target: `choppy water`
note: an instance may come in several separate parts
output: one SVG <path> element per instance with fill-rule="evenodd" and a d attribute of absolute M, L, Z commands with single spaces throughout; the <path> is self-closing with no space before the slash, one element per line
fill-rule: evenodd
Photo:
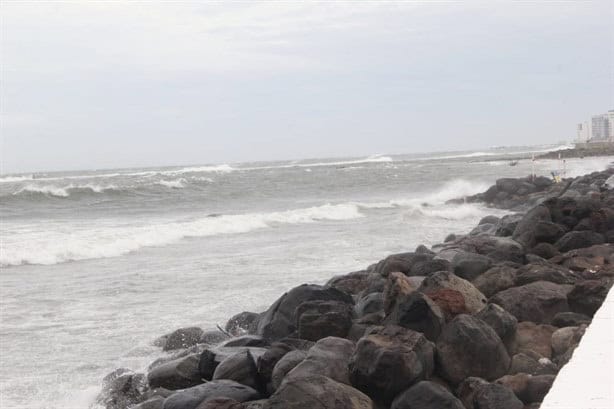
<path fill-rule="evenodd" d="M 546 147 L 429 155 L 376 156 L 364 158 L 146 169 L 130 169 L 1 176 L 0 181 L 2 232 L 0 287 L 1 305 L 0 408 L 88 408 L 98 390 L 101 377 L 119 366 L 140 369 L 160 353 L 150 342 L 159 335 L 187 324 L 210 328 L 242 310 L 262 310 L 286 290 L 304 282 L 322 283 L 333 275 L 360 269 L 394 252 L 411 250 L 420 243 L 435 244 L 452 232 L 466 232 L 483 216 L 498 212 L 478 205 L 444 205 L 445 200 L 482 191 L 499 177 L 528 175 L 532 161 L 524 159 L 516 167 L 507 166 L 511 157 Z M 568 176 L 604 168 L 613 158 L 567 160 Z M 546 174 L 559 167 L 558 161 L 546 160 L 536 163 L 537 174 Z"/>

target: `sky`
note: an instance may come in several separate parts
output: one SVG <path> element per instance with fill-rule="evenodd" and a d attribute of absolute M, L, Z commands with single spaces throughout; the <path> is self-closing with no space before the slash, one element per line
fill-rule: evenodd
<path fill-rule="evenodd" d="M 327 2 L 53 1 L 38 2 L 1 0 L 0 5 L 0 99 L 1 173 L 53 170 L 177 165 L 476 149 L 494 146 L 556 143 L 574 139 L 576 124 L 614 107 L 614 3 L 610 1 L 529 1 Z"/>

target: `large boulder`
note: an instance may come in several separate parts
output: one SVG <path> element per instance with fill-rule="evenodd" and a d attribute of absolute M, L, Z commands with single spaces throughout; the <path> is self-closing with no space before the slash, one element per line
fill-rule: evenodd
<path fill-rule="evenodd" d="M 282 357 L 274 366 L 271 378 L 272 388 L 274 390 L 276 390 L 282 382 L 286 375 L 305 359 L 307 356 L 307 352 L 302 350 L 295 350 L 289 352 Z"/>
<path fill-rule="evenodd" d="M 506 375 L 496 380 L 496 383 L 504 386 L 512 390 L 519 399 L 526 404 L 530 404 L 536 402 L 541 402 L 551 387 L 555 377 L 554 375 L 538 375 L 534 376 L 522 373 L 519 373 L 514 375 Z"/>
<path fill-rule="evenodd" d="M 167 335 L 163 337 L 164 341 L 163 344 L 163 350 L 167 351 L 185 348 L 188 348 L 200 342 L 202 335 L 203 337 L 204 332 L 201 328 L 195 327 L 186 327 L 178 329 Z"/>
<path fill-rule="evenodd" d="M 429 260 L 419 261 L 413 264 L 408 274 L 410 276 L 427 276 L 435 272 L 440 271 L 451 271 L 452 269 L 451 263 L 447 260 L 438 258 L 434 258 Z"/>
<path fill-rule="evenodd" d="M 509 346 L 513 343 L 516 335 L 517 319 L 498 305 L 494 304 L 487 304 L 489 305 L 476 314 L 476 317 L 488 324 L 497 334 L 500 337 L 504 344 L 509 350 Z"/>
<path fill-rule="evenodd" d="M 500 306 L 513 315 L 520 321 L 532 321 L 538 323 L 550 323 L 557 313 L 569 311 L 569 306 L 567 302 L 567 294 L 570 290 L 571 286 L 557 284 L 545 281 L 538 281 L 532 283 L 517 287 L 510 288 L 500 292 L 491 297 L 489 301 Z"/>
<path fill-rule="evenodd" d="M 359 299 L 354 308 L 355 315 L 358 317 L 363 317 L 369 314 L 378 312 L 383 310 L 383 306 L 384 300 L 383 293 L 379 292 L 375 292 L 366 295 Z"/>
<path fill-rule="evenodd" d="M 188 388 L 202 383 L 202 377 L 199 370 L 199 354 L 190 354 L 190 355 L 164 363 L 154 368 L 148 373 L 147 377 L 150 388 L 157 388 L 161 387 L 171 390 Z"/>
<path fill-rule="evenodd" d="M 516 227 L 512 235 L 513 239 L 520 243 L 526 248 L 532 248 L 537 242 L 535 238 L 535 229 L 539 222 L 552 222 L 549 208 L 544 205 L 538 205 L 526 213 Z"/>
<path fill-rule="evenodd" d="M 499 264 L 494 266 L 473 280 L 472 284 L 487 297 L 490 297 L 499 292 L 515 286 L 516 274 L 517 267 L 515 265 L 503 264 Z"/>
<path fill-rule="evenodd" d="M 107 409 L 122 409 L 135 404 L 140 401 L 147 387 L 145 376 L 139 373 L 134 373 L 122 368 L 115 371 L 107 375 L 103 380 L 103 387 L 96 401 Z"/>
<path fill-rule="evenodd" d="M 256 359 L 269 351 L 265 348 L 253 347 L 215 347 L 206 349 L 200 354 L 199 365 L 199 371 L 203 379 L 211 380 L 216 369 L 219 364 L 226 359 L 238 353 L 249 350 L 251 355 Z"/>
<path fill-rule="evenodd" d="M 445 388 L 439 384 L 429 381 L 421 381 L 411 387 L 397 396 L 391 405 L 391 409 L 465 409 L 461 401 L 457 398 Z"/>
<path fill-rule="evenodd" d="M 358 390 L 348 385 L 333 380 L 327 377 L 319 375 L 312 375 L 314 376 L 303 378 L 295 378 L 284 381 L 277 390 L 263 406 L 263 409 L 374 409 L 373 403 L 369 397 Z"/>
<path fill-rule="evenodd" d="M 459 252 L 454 257 L 452 261 L 453 271 L 455 275 L 470 281 L 474 279 L 489 269 L 492 264 L 492 260 L 486 256 L 469 252 Z"/>
<path fill-rule="evenodd" d="M 404 294 L 398 298 L 392 309 L 386 318 L 386 323 L 396 325 L 423 333 L 430 341 L 435 341 L 440 333 L 445 321 L 444 316 L 441 310 L 429 297 L 418 291 L 414 291 L 408 294 Z"/>
<path fill-rule="evenodd" d="M 235 315 L 228 320 L 225 327 L 226 332 L 235 336 L 238 336 L 253 332 L 255 331 L 260 314 L 252 312 L 245 311 Z"/>
<path fill-rule="evenodd" d="M 333 277 L 326 284 L 326 286 L 335 288 L 351 295 L 357 295 L 368 288 L 369 284 L 370 273 L 364 270 Z"/>
<path fill-rule="evenodd" d="M 551 341 L 553 355 L 555 359 L 567 353 L 570 355 L 579 343 L 585 332 L 587 326 L 583 325 L 578 327 L 566 327 L 558 329 L 552 334 Z"/>
<path fill-rule="evenodd" d="M 446 325 L 437 341 L 437 351 L 438 373 L 445 379 L 454 384 L 458 384 L 464 379 L 471 376 L 481 377 L 487 380 L 493 380 L 505 374 L 509 368 L 510 358 L 503 343 L 495 331 L 483 321 L 470 315 L 459 315 Z"/>
<path fill-rule="evenodd" d="M 473 313 L 478 311 L 485 307 L 487 301 L 485 296 L 474 286 L 470 282 L 459 277 L 450 272 L 437 272 L 424 279 L 418 290 L 426 294 L 433 293 L 443 289 L 448 289 L 457 291 L 463 296 L 465 303 L 468 312 Z"/>
<path fill-rule="evenodd" d="M 550 325 L 544 324 L 534 324 L 536 323 L 526 321 L 518 323 L 516 330 L 516 335 L 514 342 L 513 350 L 516 352 L 530 353 L 536 353 L 546 358 L 550 359 L 552 356 L 551 339 L 552 335 L 556 328 Z"/>
<path fill-rule="evenodd" d="M 487 384 L 480 387 L 474 397 L 474 409 L 523 409 L 524 405 L 515 395 L 513 391 L 506 387 L 500 384 Z"/>
<path fill-rule="evenodd" d="M 584 230 L 580 231 L 571 231 L 562 236 L 555 244 L 555 247 L 561 252 L 566 252 L 575 249 L 588 247 L 599 244 L 603 244 L 605 240 L 602 234 L 589 230 Z"/>
<path fill-rule="evenodd" d="M 163 409 L 195 409 L 203 402 L 211 399 L 223 397 L 233 399 L 238 402 L 244 402 L 258 399 L 260 396 L 258 392 L 252 388 L 230 380 L 216 380 L 204 384 L 181 390 L 168 397 L 164 402 Z"/>
<path fill-rule="evenodd" d="M 544 242 L 553 244 L 565 234 L 567 230 L 564 226 L 548 221 L 543 220 L 537 222 L 534 227 L 533 233 L 534 237 L 536 243 L 540 243 Z"/>
<path fill-rule="evenodd" d="M 393 310 L 398 302 L 403 299 L 416 290 L 416 286 L 410 281 L 410 278 L 399 272 L 392 272 L 387 278 L 383 294 L 383 308 L 386 315 L 390 314 Z"/>
<path fill-rule="evenodd" d="M 331 337 L 319 340 L 308 352 L 306 358 L 297 365 L 286 375 L 286 379 L 290 379 L 310 377 L 314 375 L 322 375 L 342 383 L 349 384 L 349 370 L 348 366 L 350 358 L 354 349 L 354 343 L 346 339 Z"/>
<path fill-rule="evenodd" d="M 574 312 L 586 315 L 592 317 L 601 306 L 603 303 L 612 285 L 613 281 L 610 279 L 600 279 L 596 280 L 588 280 L 577 283 L 567 295 L 567 299 L 571 310 Z"/>
<path fill-rule="evenodd" d="M 530 263 L 517 270 L 516 275 L 516 285 L 522 285 L 538 281 L 546 281 L 558 284 L 574 284 L 578 279 L 577 274 L 564 267 L 550 263 Z"/>
<path fill-rule="evenodd" d="M 399 326 L 390 325 L 382 327 L 375 327 L 369 333 L 359 340 L 350 361 L 350 379 L 352 384 L 375 399 L 389 402 L 393 400 L 396 395 L 413 384 L 430 376 L 433 371 L 434 363 L 434 345 L 422 334 Z"/>
<path fill-rule="evenodd" d="M 541 356 L 541 355 L 533 352 L 524 350 L 526 351 L 514 355 L 512 358 L 511 365 L 508 374 L 512 375 L 519 373 L 524 373 L 532 375 L 555 374 L 558 372 L 558 367 L 550 360 Z"/>
<path fill-rule="evenodd" d="M 297 330 L 296 325 L 297 320 L 296 313 L 297 307 L 304 302 L 317 300 L 324 301 L 337 301 L 353 305 L 353 300 L 350 295 L 335 288 L 316 285 L 305 284 L 294 288 L 277 300 L 260 318 L 257 328 L 257 334 L 269 339 L 279 339 L 289 336 Z"/>
<path fill-rule="evenodd" d="M 418 262 L 429 260 L 433 258 L 432 254 L 410 252 L 406 253 L 403 253 L 391 255 L 377 263 L 372 271 L 385 277 L 386 277 L 392 272 L 400 272 L 405 274 L 409 274 L 413 265 Z"/>
<path fill-rule="evenodd" d="M 352 317 L 353 309 L 351 305 L 345 302 L 316 300 L 302 303 L 297 307 L 296 311 L 298 334 L 298 338 L 314 341 L 330 336 L 337 337 L 345 337 L 347 334 L 352 324 Z"/>
<path fill-rule="evenodd" d="M 212 378 L 213 380 L 222 379 L 232 380 L 251 387 L 257 390 L 260 388 L 258 373 L 254 358 L 248 349 L 246 349 L 223 360 L 216 368 Z"/>

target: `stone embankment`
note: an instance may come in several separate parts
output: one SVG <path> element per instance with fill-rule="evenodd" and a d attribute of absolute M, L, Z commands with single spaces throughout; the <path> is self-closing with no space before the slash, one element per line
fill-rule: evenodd
<path fill-rule="evenodd" d="M 145 374 L 119 369 L 106 377 L 99 402 L 108 409 L 401 409 L 537 409 L 562 366 L 567 363 L 614 281 L 614 192 L 610 186 L 614 169 L 556 183 L 544 178 L 502 179 L 484 193 L 463 200 L 482 201 L 492 206 L 525 210 L 502 217 L 487 216 L 468 234 L 452 235 L 430 249 L 421 245 L 413 251 L 391 255 L 365 269 L 335 277 L 324 285 L 303 284 L 285 293 L 263 313 L 243 312 L 231 318 L 223 331 L 204 331 L 199 328 L 181 328 L 155 341 L 170 355 L 151 364 Z"/>

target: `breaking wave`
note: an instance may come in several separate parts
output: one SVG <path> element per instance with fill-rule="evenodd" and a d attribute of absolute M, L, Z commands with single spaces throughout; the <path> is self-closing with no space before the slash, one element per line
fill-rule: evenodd
<path fill-rule="evenodd" d="M 66 186 L 44 185 L 27 185 L 12 193 L 14 196 L 27 194 L 32 195 L 38 194 L 52 197 L 63 198 L 69 197 L 73 192 L 79 192 L 102 193 L 106 191 L 121 190 L 121 189 L 114 185 L 97 185 L 93 184 L 77 185 L 70 184 Z"/>
<path fill-rule="evenodd" d="M 186 179 L 182 178 L 178 179 L 172 180 L 161 180 L 156 183 L 159 185 L 164 186 L 170 188 L 176 189 L 180 189 L 185 187 L 187 183 Z"/>

